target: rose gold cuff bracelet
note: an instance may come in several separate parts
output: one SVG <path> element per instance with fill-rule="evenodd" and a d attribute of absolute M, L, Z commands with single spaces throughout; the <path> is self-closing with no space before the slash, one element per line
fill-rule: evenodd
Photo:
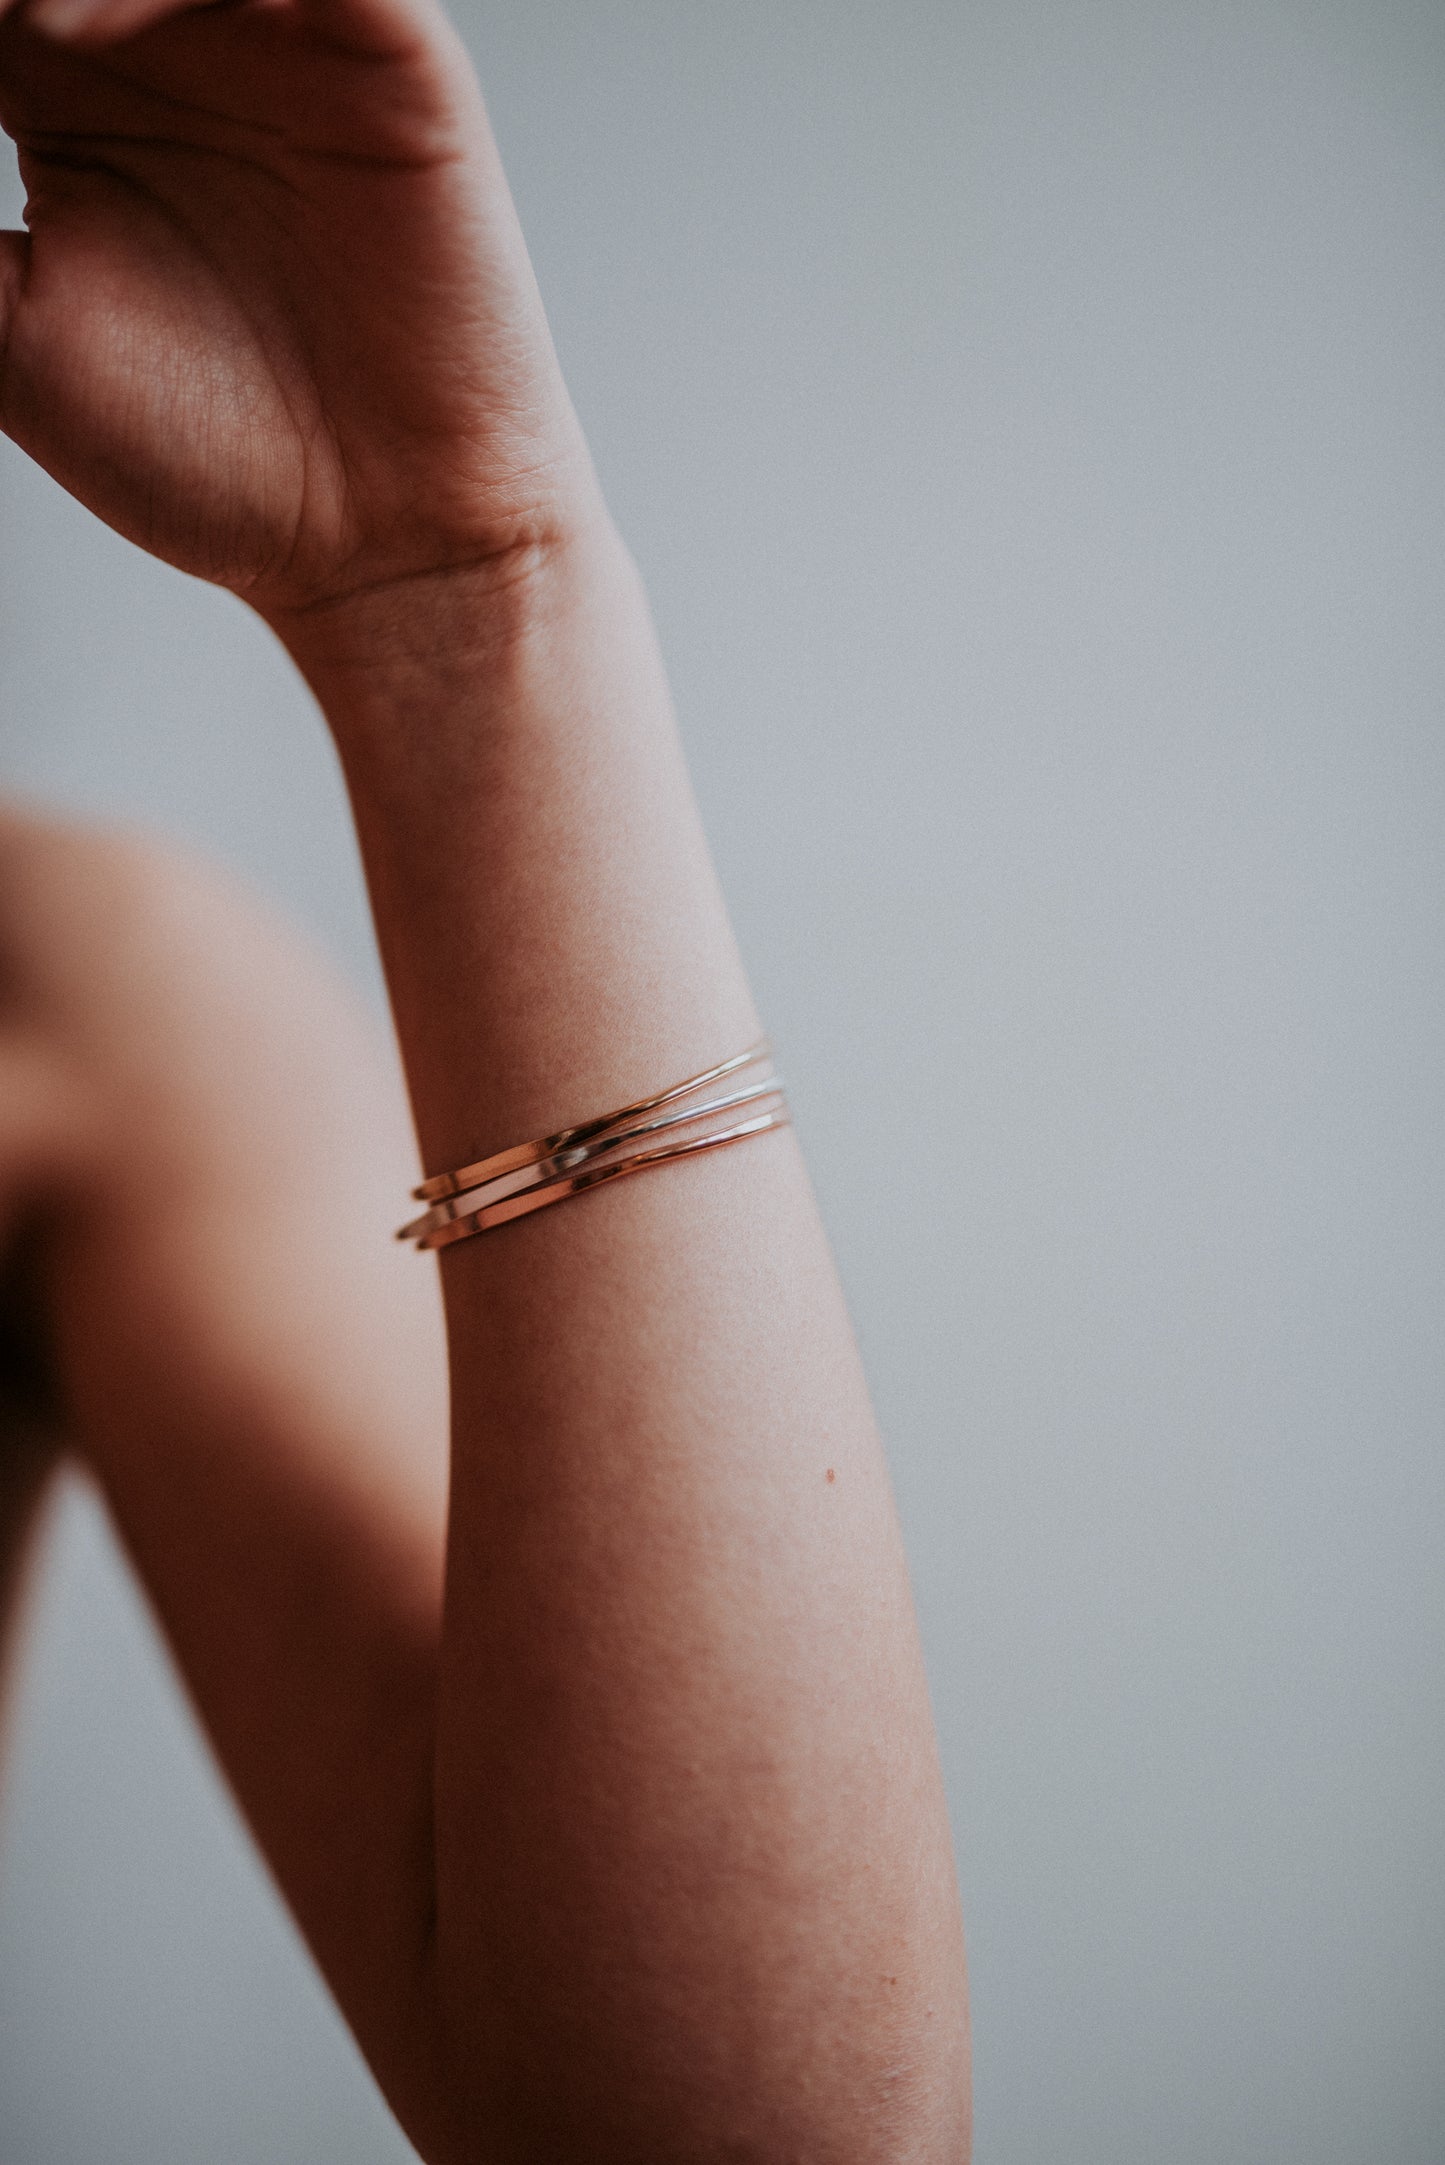
<path fill-rule="evenodd" d="M 420 1251 L 437 1249 L 488 1230 L 618 1178 L 790 1124 L 784 1086 L 772 1069 L 770 1045 L 764 1040 L 747 1051 L 663 1091 L 554 1134 L 426 1180 L 412 1193 L 433 1206 L 397 1232 L 397 1239 L 411 1239 Z M 695 1102 L 709 1087 L 754 1065 L 765 1065 L 763 1076 Z M 638 1150 L 628 1147 L 659 1131 L 714 1123 L 678 1140 Z M 761 1109 L 743 1121 L 717 1126 L 718 1120 L 754 1103 Z"/>

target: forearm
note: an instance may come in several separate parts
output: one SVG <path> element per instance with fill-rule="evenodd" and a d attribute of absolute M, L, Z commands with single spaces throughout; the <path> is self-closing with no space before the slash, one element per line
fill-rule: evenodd
<path fill-rule="evenodd" d="M 932 1732 L 888 1484 L 844 1310 L 792 1137 L 774 1133 L 463 1243 L 444 1256 L 454 1396 L 451 1546 L 438 1721 L 436 1989 L 477 2140 L 524 2157 L 958 2160 L 966 2147 L 966 2052 L 960 1935 Z M 351 788 L 428 1169 L 439 1169 L 631 1098 L 741 1050 L 758 1026 L 689 795 L 645 607 L 630 566 L 603 523 L 513 579 L 454 582 L 282 628 L 331 718 Z"/>

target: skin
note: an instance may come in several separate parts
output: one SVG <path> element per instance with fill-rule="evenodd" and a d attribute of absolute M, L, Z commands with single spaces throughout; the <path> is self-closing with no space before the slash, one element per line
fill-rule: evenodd
<path fill-rule="evenodd" d="M 81 1322 L 101 1293 L 59 1235 L 43 1281 L 63 1376 L 90 1453 L 243 1805 L 385 2093 L 428 2160 L 958 2162 L 968 2151 L 967 2012 L 955 1882 L 926 1690 L 887 1477 L 842 1302 L 793 1138 L 781 1133 L 610 1188 L 445 1252 L 442 1263 L 451 1393 L 448 1535 L 438 1571 L 435 1509 L 387 1472 L 417 1415 L 412 1356 L 352 1327 L 351 1251 L 382 1234 L 365 1148 L 271 1156 L 248 1126 L 236 1161 L 277 1217 L 173 1219 L 158 1282 L 140 1273 L 98 1339 Z M 727 1057 L 760 1034 L 687 786 L 644 599 L 603 507 L 563 386 L 475 84 L 455 35 L 424 0 L 275 0 L 185 14 L 131 0 L 39 3 L 0 22 L 0 117 L 19 143 L 30 233 L 7 240 L 0 283 L 0 421 L 61 482 L 143 546 L 244 596 L 285 644 L 328 716 L 351 793 L 425 1166 L 436 1171 L 622 1102 Z M 309 1200 L 308 1298 L 330 1322 L 321 1337 L 273 1300 L 291 1184 Z M 206 1308 L 175 1390 L 157 1369 L 158 1313 L 183 1294 Z M 172 1045 L 153 1034 L 138 1065 L 137 1107 L 162 1093 Z M 348 1388 L 320 1371 L 343 1341 L 366 1349 Z M 253 1389 L 247 1348 L 276 1329 L 283 1349 Z M 288 1059 L 276 1059 L 275 1114 L 306 1095 Z M 240 1293 L 214 1314 L 192 1282 L 214 1271 Z"/>
<path fill-rule="evenodd" d="M 416 1170 L 404 1098 L 385 1045 L 316 957 L 208 869 L 136 837 L 75 830 L 10 809 L 0 813 L 0 1344 L 0 1571 L 17 1606 L 41 1491 L 67 1448 L 83 1450 L 100 1473 L 130 1553 L 168 1605 L 229 1603 L 185 1649 L 204 1714 L 227 1732 L 227 1760 L 263 1805 L 268 1788 L 285 1791 L 275 1839 L 321 1854 L 355 1836 L 344 1788 L 404 1759 L 390 1731 L 413 1723 L 377 1700 L 373 1684 L 409 1648 L 408 1700 L 428 1693 L 442 1587 L 446 1458 L 445 1350 L 434 1276 L 376 1237 L 377 1217 Z M 308 1726 L 331 1709 L 324 1739 Z"/>

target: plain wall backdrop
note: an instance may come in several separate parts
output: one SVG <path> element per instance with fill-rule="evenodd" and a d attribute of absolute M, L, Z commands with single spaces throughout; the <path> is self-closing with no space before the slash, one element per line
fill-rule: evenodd
<path fill-rule="evenodd" d="M 470 0 L 464 13 L 569 375 L 617 514 L 650 581 L 704 810 L 762 1003 L 780 1044 L 889 1441 L 916 1579 L 956 1826 L 973 1970 L 981 2165 L 1440 2165 L 1445 2156 L 1445 959 L 1445 645 L 1445 13 L 1435 0 L 727 0 Z M 6 2165 L 392 2165 L 406 2155 L 234 1819 L 97 1513 L 77 1501 L 65 1515 L 32 1651 L 0 1855 L 0 2157 Z M 0 455 L 0 787 L 173 830 L 245 870 L 373 986 L 377 971 L 338 778 L 309 701 L 242 608 L 143 559 L 6 447 Z"/>

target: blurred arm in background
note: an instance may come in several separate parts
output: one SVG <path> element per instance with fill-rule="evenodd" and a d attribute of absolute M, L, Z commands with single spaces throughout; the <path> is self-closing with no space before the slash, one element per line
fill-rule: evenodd
<path fill-rule="evenodd" d="M 889 1484 L 840 1293 L 793 1139 L 783 1132 L 628 1182 L 449 1250 L 443 1261 L 452 1404 L 445 1592 L 435 1573 L 437 1512 L 395 1481 L 396 1443 L 421 1417 L 381 1326 L 354 1331 L 355 1294 L 412 1259 L 375 1260 L 406 1182 L 354 1138 L 338 1153 L 303 1123 L 294 1155 L 238 1112 L 226 1207 L 198 1156 L 176 1164 L 164 1212 L 124 1186 L 110 1225 L 147 1248 L 119 1309 L 61 1224 L 47 1277 L 59 1366 L 93 1460 L 236 1789 L 304 1931 L 402 2122 L 428 2158 L 957 2165 L 969 2143 L 962 1936 L 931 1717 Z M 563 384 L 468 58 L 432 0 L 298 0 L 178 13 L 163 0 L 36 0 L 0 24 L 0 116 L 19 144 L 30 226 L 0 256 L 0 416 L 10 434 L 96 511 L 151 550 L 244 596 L 283 641 L 328 716 L 350 790 L 426 1168 L 439 1171 L 640 1096 L 737 1053 L 760 1032 L 692 803 L 644 597 L 606 512 Z M 300 1033 L 246 1046 L 214 1007 L 204 1037 L 259 1065 L 247 1101 L 278 1108 L 314 1097 Z M 177 1370 L 168 1319 L 213 1271 L 227 1291 Z M 165 1100 L 167 1046 L 131 1045 L 135 1108 Z M 307 1210 L 305 1297 L 278 1305 L 290 1243 L 295 1195 Z M 244 1318 L 276 1339 L 256 1374 Z"/>
<path fill-rule="evenodd" d="M 185 1666 L 242 1786 L 282 1780 L 292 1840 L 343 1873 L 349 1842 L 370 1851 L 378 1819 L 415 1810 L 409 1787 L 428 1726 L 442 1572 L 446 1437 L 445 1352 L 434 1275 L 375 1236 L 378 1216 L 416 1170 L 403 1093 L 382 1041 L 316 957 L 213 871 L 138 838 L 69 827 L 7 809 L 0 816 L 0 1259 L 4 1285 L 0 1532 L 12 1623 L 45 1484 L 68 1448 L 94 1467 L 143 1577 L 153 1548 L 164 1551 L 163 1587 L 186 1572 L 196 1588 Z"/>

